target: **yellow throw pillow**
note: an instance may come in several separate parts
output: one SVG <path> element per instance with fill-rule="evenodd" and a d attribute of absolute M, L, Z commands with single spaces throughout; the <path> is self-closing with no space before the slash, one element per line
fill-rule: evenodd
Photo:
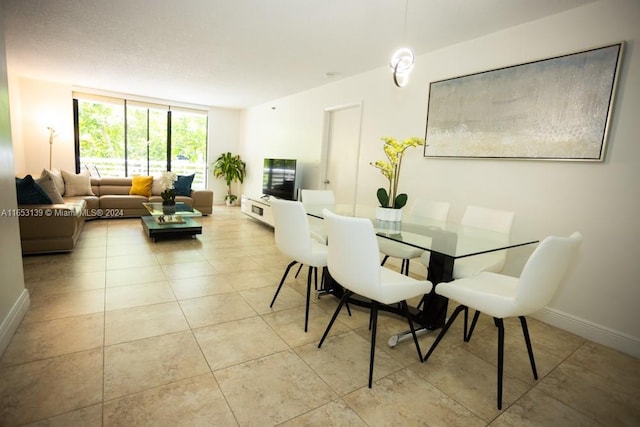
<path fill-rule="evenodd" d="M 151 192 L 153 180 L 153 176 L 132 176 L 132 184 L 131 188 L 129 192 L 130 195 L 139 195 L 148 197 L 151 196 Z"/>

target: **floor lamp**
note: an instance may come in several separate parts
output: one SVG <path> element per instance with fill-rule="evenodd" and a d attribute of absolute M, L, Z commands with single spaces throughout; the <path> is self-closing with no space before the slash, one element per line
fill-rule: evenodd
<path fill-rule="evenodd" d="M 46 127 L 49 131 L 49 142 L 50 146 L 49 153 L 49 170 L 51 170 L 52 166 L 52 148 L 54 139 L 56 135 L 55 134 L 55 130 L 51 127 Z"/>

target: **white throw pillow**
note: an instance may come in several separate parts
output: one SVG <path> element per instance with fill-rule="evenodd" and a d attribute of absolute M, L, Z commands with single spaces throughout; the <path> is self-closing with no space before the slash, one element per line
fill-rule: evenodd
<path fill-rule="evenodd" d="M 75 196 L 96 195 L 92 192 L 91 185 L 90 176 L 82 174 L 78 175 L 62 170 L 62 176 L 64 180 L 65 188 L 64 196 Z"/>
<path fill-rule="evenodd" d="M 49 175 L 59 193 L 61 196 L 64 195 L 65 189 L 65 185 L 64 180 L 60 171 L 56 169 L 49 170 L 43 169 L 41 176 Z"/>
<path fill-rule="evenodd" d="M 162 189 L 161 177 L 159 176 L 155 176 L 153 177 L 152 190 L 152 195 L 155 196 L 159 196 L 163 190 Z"/>
<path fill-rule="evenodd" d="M 35 181 L 39 185 L 49 197 L 54 204 L 64 204 L 65 202 L 55 185 L 54 182 L 49 174 L 43 174 L 40 178 Z"/>

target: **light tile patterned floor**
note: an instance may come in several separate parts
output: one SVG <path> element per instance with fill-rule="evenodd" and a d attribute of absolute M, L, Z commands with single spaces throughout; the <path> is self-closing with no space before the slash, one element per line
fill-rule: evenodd
<path fill-rule="evenodd" d="M 215 207 L 213 215 L 202 219 L 204 233 L 196 239 L 152 242 L 143 234 L 139 219 L 101 220 L 88 222 L 74 253 L 23 258 L 26 282 L 32 305 L 0 361 L 0 425 L 123 426 L 144 425 L 201 426 L 340 425 L 346 426 L 479 425 L 640 425 L 640 360 L 531 319 L 530 327 L 541 380 L 533 381 L 518 322 L 506 321 L 505 389 L 503 411 L 496 409 L 496 333 L 491 320 L 483 316 L 470 343 L 462 343 L 459 321 L 428 362 L 420 365 L 411 341 L 390 349 L 385 342 L 390 335 L 406 328 L 403 321 L 387 314 L 380 317 L 373 389 L 367 389 L 369 346 L 367 312 L 354 307 L 352 318 L 342 314 L 321 350 L 316 347 L 337 302 L 332 296 L 312 300 L 308 334 L 303 332 L 306 274 L 288 280 L 273 309 L 268 306 L 288 260 L 275 247 L 272 230 L 240 214 L 238 208 Z M 435 337 L 421 336 L 422 350 L 426 350 Z"/>

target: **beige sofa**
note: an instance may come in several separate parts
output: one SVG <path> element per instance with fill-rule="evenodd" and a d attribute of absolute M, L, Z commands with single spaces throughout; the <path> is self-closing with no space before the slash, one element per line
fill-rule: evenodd
<path fill-rule="evenodd" d="M 162 202 L 160 195 L 152 193 L 150 197 L 129 194 L 132 178 L 91 178 L 91 186 L 94 196 L 79 196 L 63 197 L 65 204 L 33 205 L 19 205 L 19 220 L 23 254 L 31 254 L 55 252 L 67 252 L 73 250 L 87 219 L 131 217 L 139 217 L 149 213 L 141 203 L 148 202 Z M 212 190 L 192 190 L 190 196 L 176 196 L 176 202 L 183 202 L 207 215 L 212 214 L 213 194 Z"/>

